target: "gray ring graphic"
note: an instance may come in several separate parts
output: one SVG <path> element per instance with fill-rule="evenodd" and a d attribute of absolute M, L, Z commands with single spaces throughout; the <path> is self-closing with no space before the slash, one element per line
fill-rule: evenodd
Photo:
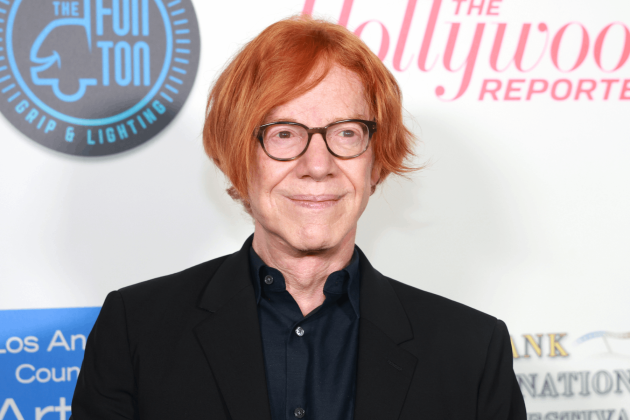
<path fill-rule="evenodd" d="M 89 0 L 41 2 L 37 0 L 0 0 L 0 112 L 21 132 L 42 145 L 64 153 L 83 156 L 99 156 L 117 153 L 133 148 L 152 138 L 171 122 L 187 99 L 196 77 L 200 51 L 199 29 L 191 0 Z"/>

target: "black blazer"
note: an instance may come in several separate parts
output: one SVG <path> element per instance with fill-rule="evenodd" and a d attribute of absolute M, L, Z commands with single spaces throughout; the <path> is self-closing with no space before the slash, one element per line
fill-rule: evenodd
<path fill-rule="evenodd" d="M 108 295 L 88 341 L 72 404 L 72 419 L 196 419 L 271 420 L 256 303 L 249 273 L 248 254 L 251 237 L 238 252 L 199 265 L 179 273 L 127 287 Z M 360 252 L 361 285 L 359 346 L 355 419 L 450 419 L 526 419 L 525 405 L 512 368 L 512 352 L 507 328 L 503 322 L 476 310 L 385 277 L 371 266 L 364 254 Z"/>

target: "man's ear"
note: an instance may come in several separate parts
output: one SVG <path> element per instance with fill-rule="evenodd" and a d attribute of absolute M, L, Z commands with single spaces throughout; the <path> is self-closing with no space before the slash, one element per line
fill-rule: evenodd
<path fill-rule="evenodd" d="M 381 165 L 376 162 L 375 161 L 372 168 L 371 177 L 371 193 L 370 195 L 374 194 L 376 187 L 381 181 L 380 177 L 381 175 Z"/>

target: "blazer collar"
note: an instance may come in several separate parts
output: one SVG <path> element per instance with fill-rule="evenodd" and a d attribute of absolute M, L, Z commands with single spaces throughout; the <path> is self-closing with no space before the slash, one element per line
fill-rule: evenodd
<path fill-rule="evenodd" d="M 374 269 L 363 252 L 358 248 L 360 261 L 361 283 L 360 295 L 361 317 L 368 320 L 388 336 L 395 344 L 400 344 L 413 338 L 413 333 L 408 318 L 404 309 L 390 283 L 381 273 Z"/>
<path fill-rule="evenodd" d="M 247 238 L 240 250 L 233 254 L 229 255 L 217 271 L 202 294 L 199 303 L 199 307 L 213 313 L 218 311 L 224 305 L 229 302 L 244 289 L 252 287 L 251 284 L 248 260 L 248 253 L 253 241 L 253 234 Z"/>
<path fill-rule="evenodd" d="M 398 345 L 413 339 L 413 332 L 406 313 L 389 280 L 371 266 L 364 254 L 360 250 L 361 290 L 360 296 L 361 316 L 359 331 L 359 342 L 357 376 L 357 390 L 355 404 L 355 420 L 372 419 L 393 420 L 399 417 L 414 374 L 417 358 Z"/>
<path fill-rule="evenodd" d="M 254 419 L 271 420 L 260 330 L 254 293 L 249 274 L 248 251 L 253 239 L 253 234 L 244 244 L 240 251 L 227 257 L 210 281 L 199 301 L 199 307 L 213 313 L 194 329 L 212 371 L 231 418 L 235 420 L 249 420 Z"/>

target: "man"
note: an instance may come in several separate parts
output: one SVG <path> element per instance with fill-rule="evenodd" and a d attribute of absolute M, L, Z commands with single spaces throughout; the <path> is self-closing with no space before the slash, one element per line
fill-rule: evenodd
<path fill-rule="evenodd" d="M 202 264 L 182 272 L 112 292 L 106 300 L 88 342 L 72 406 L 74 419 L 303 419 L 525 419 L 525 406 L 512 369 L 511 344 L 505 323 L 470 308 L 392 280 L 377 272 L 354 243 L 358 221 L 377 185 L 391 173 L 400 174 L 414 169 L 403 162 L 411 154 L 413 138 L 402 122 L 401 93 L 392 75 L 361 41 L 341 26 L 308 18 L 293 18 L 271 25 L 241 51 L 220 76 L 210 94 L 203 139 L 208 154 L 231 182 L 230 195 L 242 203 L 255 222 L 254 233 L 238 252 Z"/>

